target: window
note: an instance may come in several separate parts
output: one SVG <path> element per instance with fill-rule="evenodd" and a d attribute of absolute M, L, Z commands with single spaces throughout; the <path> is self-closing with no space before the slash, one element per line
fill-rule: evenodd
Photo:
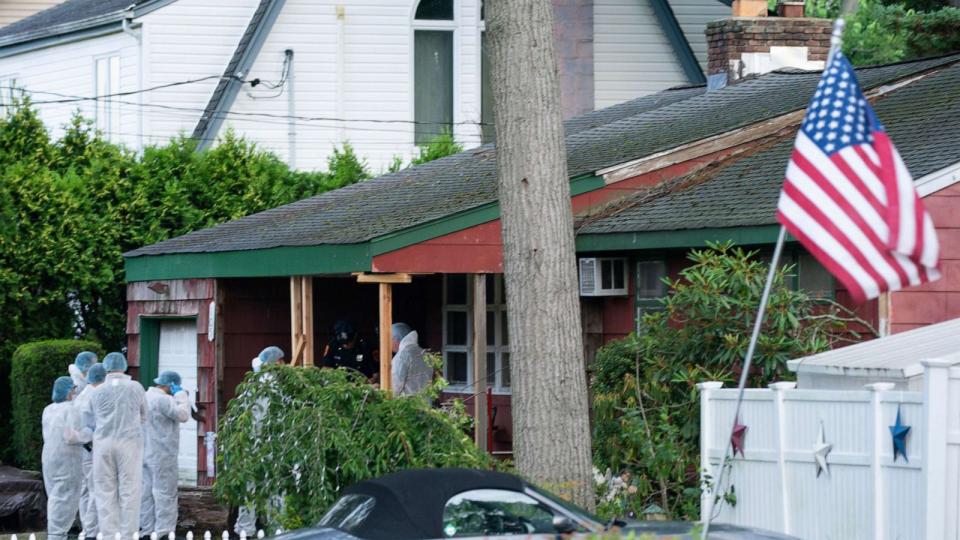
<path fill-rule="evenodd" d="M 4 76 L 0 76 L 0 109 L 5 111 L 7 107 L 12 105 L 17 95 L 17 87 L 18 87 L 16 75 L 8 75 Z"/>
<path fill-rule="evenodd" d="M 120 57 L 116 55 L 97 58 L 95 62 L 95 96 L 106 96 L 120 92 Z M 96 102 L 95 120 L 97 129 L 101 130 L 110 138 L 115 138 L 120 130 L 120 122 L 118 104 L 114 101 L 118 98 L 108 98 L 100 97 Z"/>
<path fill-rule="evenodd" d="M 666 294 L 666 285 L 663 281 L 666 275 L 666 265 L 664 260 L 645 260 L 637 262 L 635 305 L 636 303 L 636 322 L 638 331 L 643 322 L 643 317 L 645 313 L 662 310 L 663 306 L 660 301 Z"/>
<path fill-rule="evenodd" d="M 507 490 L 489 489 L 481 489 L 464 492 L 451 498 L 444 507 L 443 520 L 444 534 L 448 537 L 546 534 L 556 534 L 553 524 L 553 513 L 528 495 Z"/>
<path fill-rule="evenodd" d="M 375 501 L 372 497 L 365 495 L 345 495 L 339 499 L 320 520 L 317 527 L 325 527 L 334 528 L 349 533 L 355 531 L 369 515 L 375 506 Z"/>
<path fill-rule="evenodd" d="M 494 103 L 490 78 L 490 73 L 489 46 L 486 32 L 481 32 L 481 143 L 491 142 L 494 138 L 495 131 L 494 127 L 493 104 Z"/>
<path fill-rule="evenodd" d="M 454 11 L 453 0 L 422 0 L 417 7 L 414 24 L 414 100 L 415 144 L 424 144 L 443 132 L 452 130 L 454 118 L 454 70 L 453 66 L 454 42 Z"/>
<path fill-rule="evenodd" d="M 445 375 L 453 390 L 470 391 L 473 384 L 473 354 L 472 350 L 473 330 L 473 295 L 469 276 L 462 274 L 447 274 L 444 281 L 444 334 L 443 352 Z M 487 356 L 487 384 L 498 392 L 508 392 L 511 384 L 510 375 L 510 351 L 506 299 L 502 274 L 488 274 L 486 278 Z"/>
<path fill-rule="evenodd" d="M 820 299 L 833 299 L 835 286 L 833 277 L 811 254 L 804 252 L 795 253 L 794 259 L 796 266 L 795 270 L 796 276 L 795 288 L 804 291 L 813 298 Z"/>

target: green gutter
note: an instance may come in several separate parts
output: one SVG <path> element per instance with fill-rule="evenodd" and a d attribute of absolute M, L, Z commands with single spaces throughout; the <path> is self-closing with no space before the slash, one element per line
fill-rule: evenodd
<path fill-rule="evenodd" d="M 577 252 L 622 251 L 651 249 L 704 247 L 707 241 L 732 241 L 739 245 L 773 244 L 776 240 L 779 232 L 779 225 L 741 227 L 642 232 L 634 232 L 599 234 L 581 234 L 576 239 Z"/>
<path fill-rule="evenodd" d="M 342 244 L 299 247 L 284 247 L 244 251 L 174 254 L 125 258 L 126 282 L 166 279 L 248 277 L 269 277 L 299 275 L 334 274 L 367 271 L 371 270 L 371 258 L 368 244 Z"/>

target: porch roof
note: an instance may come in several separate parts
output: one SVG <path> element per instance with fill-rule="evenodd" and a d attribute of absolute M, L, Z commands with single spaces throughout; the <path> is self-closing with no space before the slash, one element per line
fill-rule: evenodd
<path fill-rule="evenodd" d="M 125 253 L 128 281 L 170 278 L 332 273 L 369 270 L 373 256 L 498 218 L 494 145 L 489 144 L 448 157 Z M 573 194 L 588 192 L 605 186 L 595 171 L 667 150 L 802 109 L 820 77 L 818 72 L 779 71 L 707 93 L 700 87 L 672 89 L 566 121 L 568 166 Z M 873 88 L 960 60 L 957 55 L 860 69 L 857 73 L 863 87 Z"/>
<path fill-rule="evenodd" d="M 774 241 L 779 227 L 776 223 L 775 212 L 785 168 L 796 136 L 792 133 L 744 157 L 731 158 L 709 169 L 675 181 L 655 192 L 644 192 L 616 205 L 582 218 L 577 245 L 590 249 L 621 249 L 641 244 L 644 237 L 664 231 L 686 231 L 690 234 L 705 230 L 716 231 L 705 236 L 722 236 L 736 227 L 743 243 L 764 243 Z M 946 127 L 960 125 L 960 62 L 884 95 L 873 106 L 916 180 L 960 161 L 960 130 Z"/>

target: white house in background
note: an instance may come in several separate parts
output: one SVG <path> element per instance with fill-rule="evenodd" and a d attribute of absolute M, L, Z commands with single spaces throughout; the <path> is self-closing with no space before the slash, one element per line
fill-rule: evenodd
<path fill-rule="evenodd" d="M 861 390 L 867 384 L 882 382 L 894 383 L 894 390 L 923 391 L 923 362 L 930 360 L 950 361 L 954 364 L 960 364 L 960 318 L 943 322 L 805 357 L 788 361 L 788 368 L 797 374 L 798 387 L 802 389 Z"/>
<path fill-rule="evenodd" d="M 70 0 L 0 29 L 0 86 L 4 103 L 11 99 L 12 87 L 26 90 L 55 134 L 78 108 L 112 139 L 138 149 L 183 133 L 209 145 L 228 128 L 276 152 L 297 169 L 322 169 L 332 146 L 348 140 L 377 171 L 398 155 L 410 156 L 418 144 L 446 127 L 467 147 L 478 145 L 491 134 L 483 126 L 491 121 L 481 0 Z M 678 85 L 704 83 L 707 57 L 704 30 L 707 21 L 729 16 L 731 8 L 717 0 L 554 0 L 558 59 L 565 115 L 571 116 Z"/>

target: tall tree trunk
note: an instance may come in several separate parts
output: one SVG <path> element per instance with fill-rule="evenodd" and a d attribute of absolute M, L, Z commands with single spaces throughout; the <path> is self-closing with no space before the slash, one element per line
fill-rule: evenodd
<path fill-rule="evenodd" d="M 530 480 L 571 497 L 573 501 L 592 510 L 594 499 L 586 377 L 584 366 L 573 226 L 553 32 L 553 16 L 550 0 L 492 0 L 487 3 L 487 27 L 491 43 L 492 75 L 500 202 L 511 351 L 512 408 L 515 460 L 520 473 Z"/>

